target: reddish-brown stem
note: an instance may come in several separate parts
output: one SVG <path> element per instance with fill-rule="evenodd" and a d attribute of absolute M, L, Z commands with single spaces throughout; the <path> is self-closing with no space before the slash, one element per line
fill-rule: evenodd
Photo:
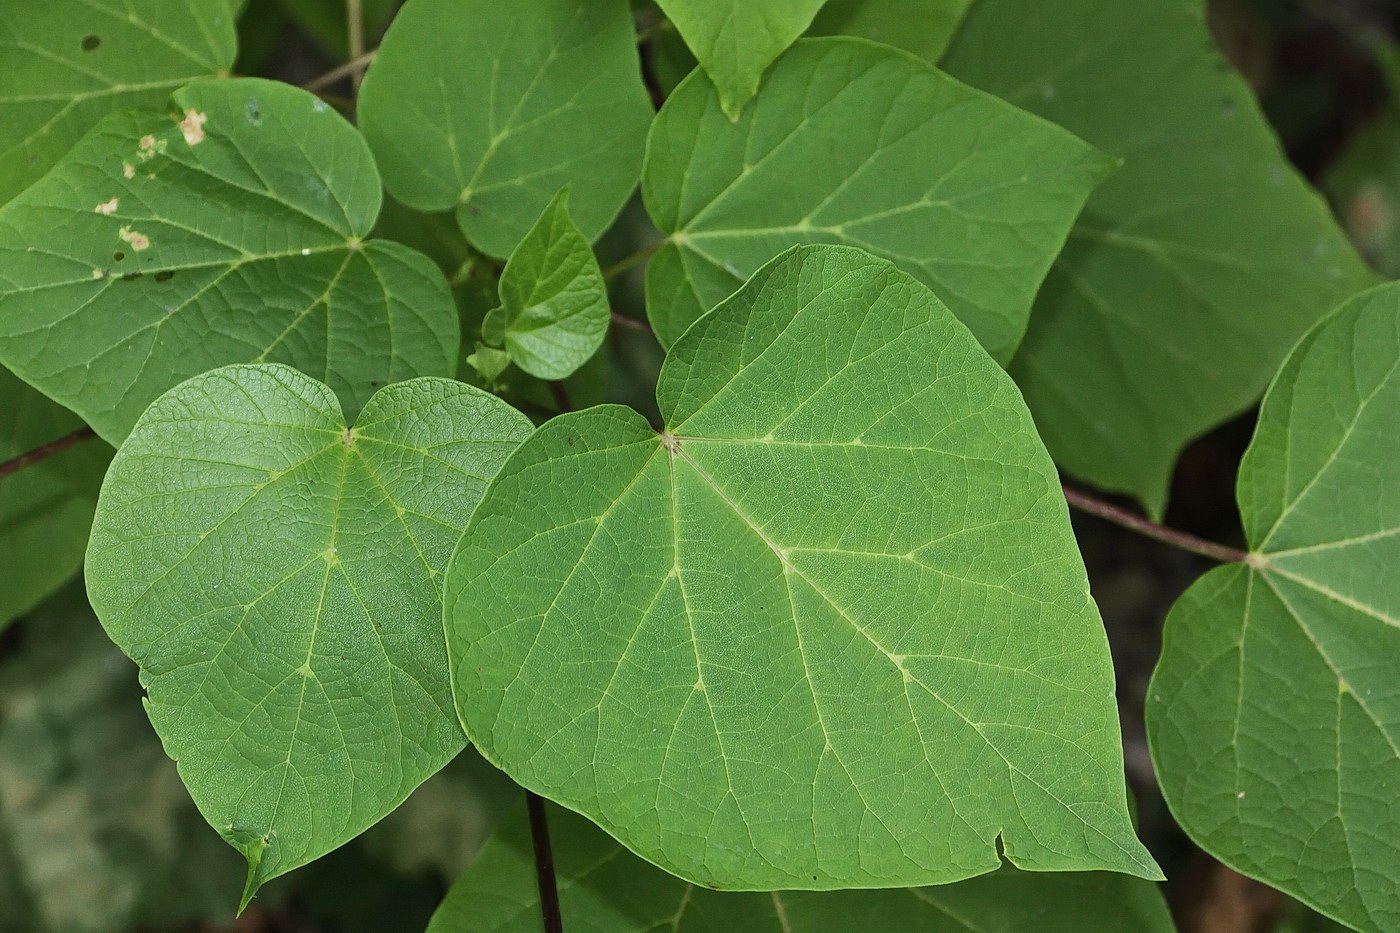
<path fill-rule="evenodd" d="M 1188 533 L 1167 527 L 1064 485 L 1063 493 L 1069 505 L 1145 536 L 1222 563 L 1248 562 L 1250 558 L 1246 552 L 1197 537 Z"/>
<path fill-rule="evenodd" d="M 545 933 L 563 933 L 562 916 L 559 903 L 553 858 L 544 800 L 533 792 L 525 790 L 534 853 L 540 902 L 541 917 Z"/>
<path fill-rule="evenodd" d="M 654 334 L 653 328 L 648 322 L 627 316 L 614 311 L 611 314 L 611 322 L 616 325 L 648 334 Z"/>
<path fill-rule="evenodd" d="M 84 441 L 96 436 L 92 428 L 85 426 L 79 429 L 41 446 L 0 463 L 0 478 L 9 475 L 55 455 Z"/>
<path fill-rule="evenodd" d="M 562 381 L 556 380 L 552 380 L 548 383 L 553 398 L 560 412 L 566 413 L 574 410 L 571 400 L 566 387 Z"/>

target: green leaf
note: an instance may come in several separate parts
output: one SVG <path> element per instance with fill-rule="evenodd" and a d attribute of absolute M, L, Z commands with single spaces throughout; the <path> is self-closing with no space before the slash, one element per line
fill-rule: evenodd
<path fill-rule="evenodd" d="M 556 417 L 521 447 L 489 488 L 449 566 L 444 606 L 455 696 L 468 735 L 481 753 L 525 786 L 586 814 L 646 859 L 699 884 L 736 889 L 867 887 L 946 882 L 995 870 L 1002 859 L 1036 871 L 1108 868 L 1155 878 L 1157 870 L 1127 823 L 1110 660 L 1054 471 L 1013 384 L 933 295 L 890 264 L 848 247 L 805 247 L 786 252 L 686 333 L 665 362 L 657 392 L 666 432 L 659 434 L 631 410 L 608 406 Z"/>
<path fill-rule="evenodd" d="M 851 35 L 887 44 L 910 52 L 931 63 L 935 63 L 952 37 L 971 0 L 827 0 L 808 30 L 808 35 Z"/>
<path fill-rule="evenodd" d="M 657 0 L 658 5 L 676 27 L 717 89 L 725 114 L 731 119 L 737 119 L 744 106 L 756 93 L 763 73 L 806 29 L 824 0 Z"/>
<path fill-rule="evenodd" d="M 1241 467 L 1238 496 L 1251 553 L 1247 562 L 1214 570 L 1188 590 L 1169 614 L 1162 659 L 1149 689 L 1148 731 L 1161 786 L 1175 816 L 1196 841 L 1221 860 L 1362 931 L 1400 928 L 1400 814 L 1395 803 L 1400 781 L 1400 624 L 1400 431 L 1400 285 L 1390 284 L 1356 297 L 1308 334 L 1285 363 L 1264 400 L 1257 431 Z"/>
<path fill-rule="evenodd" d="M 111 450 L 107 445 L 91 441 L 40 461 L 0 479 L 0 599 L 0 630 L 76 574 L 82 562 L 98 490 Z M 0 463 L 26 453 L 81 429 L 81 420 L 25 384 L 4 368 L 0 368 Z"/>
<path fill-rule="evenodd" d="M 953 885 L 886 891 L 720 893 L 691 885 L 640 860 L 582 817 L 561 808 L 549 807 L 548 820 L 565 929 L 601 933 L 654 933 L 661 930 L 684 930 L 688 933 L 826 933 L 830 931 L 897 931 L 901 933 L 1141 933 L 1172 933 L 1174 926 L 1160 893 L 1147 881 L 1109 873 L 1028 874 L 1009 868 Z M 523 809 L 507 820 L 445 897 L 426 933 L 537 933 L 540 910 L 529 824 Z"/>
<path fill-rule="evenodd" d="M 1211 46 L 1199 0 L 1145 0 L 1112 4 L 1096 0 L 983 0 L 971 8 L 943 63 L 952 74 L 1059 124 L 1124 161 L 1123 168 L 1095 192 L 1038 296 L 1025 341 L 1011 369 L 1057 462 L 1066 470 L 1105 489 L 1130 493 L 1160 516 L 1176 455 L 1187 442 L 1254 403 L 1290 347 L 1321 312 L 1373 281 L 1317 196 L 1290 166 L 1246 86 Z"/>
<path fill-rule="evenodd" d="M 80 586 L 67 587 L 28 616 L 17 640 L 8 640 L 0 674 L 0 929 L 28 933 L 121 933 L 135 929 L 169 929 L 226 918 L 238 892 L 237 857 L 208 832 L 142 714 L 134 668 L 109 641 L 87 605 Z"/>
<path fill-rule="evenodd" d="M 153 403 L 117 454 L 102 489 L 86 564 L 89 595 L 112 639 L 141 666 L 150 718 L 206 819 L 251 863 L 245 901 L 260 884 L 323 854 L 377 821 L 462 748 L 463 741 L 452 710 L 440 624 L 439 577 L 487 480 L 531 428 L 525 417 L 482 391 L 451 380 L 424 378 L 384 388 L 369 401 L 354 429 L 348 429 L 329 388 L 283 365 L 225 367 L 183 383 Z"/>
<path fill-rule="evenodd" d="M 502 304 L 498 324 L 503 327 L 502 339 L 512 361 L 526 372 L 541 379 L 556 380 L 570 376 L 600 348 L 611 318 L 607 290 L 591 246 L 569 217 L 567 188 L 552 200 L 533 227 L 512 254 L 500 278 L 499 291 Z"/>
<path fill-rule="evenodd" d="M 352 416 L 379 384 L 454 371 L 459 335 L 455 310 L 441 274 L 426 257 L 392 242 L 362 240 L 374 224 L 382 196 L 372 158 L 359 133 L 314 96 L 282 83 L 246 79 L 192 84 L 171 97 L 171 115 L 129 111 L 106 118 L 46 177 L 0 210 L 0 361 L 46 394 L 78 413 L 106 439 L 118 444 L 153 398 L 183 379 L 230 362 L 284 362 L 327 380 Z"/>
<path fill-rule="evenodd" d="M 650 134 L 643 189 L 648 211 L 671 240 L 649 263 L 647 282 L 649 316 L 663 345 L 674 343 L 689 324 L 736 288 L 758 268 L 790 245 L 819 242 L 857 246 L 894 261 L 934 290 L 999 360 L 1008 359 L 1020 339 L 1035 292 L 1089 191 L 1108 173 L 1112 162 L 1074 137 L 946 76 L 908 54 L 861 40 L 833 38 L 800 41 L 772 67 L 756 100 L 734 124 L 724 115 L 713 85 L 700 74 L 692 74 L 665 103 Z"/>
<path fill-rule="evenodd" d="M 508 257 L 561 187 L 572 186 L 574 220 L 590 240 L 607 228 L 636 186 L 652 107 L 642 82 L 629 9 L 622 0 L 523 0 L 511 4 L 487 0 L 409 0 L 389 28 L 362 87 L 357 114 L 392 194 L 406 205 L 431 212 L 456 208 L 460 225 L 473 245 L 494 257 Z"/>
<path fill-rule="evenodd" d="M 118 108 L 162 106 L 172 90 L 196 78 L 225 74 L 236 54 L 235 29 L 227 0 L 54 0 L 40 3 L 14 2 L 0 4 L 0 204 L 34 182 L 99 119 Z"/>

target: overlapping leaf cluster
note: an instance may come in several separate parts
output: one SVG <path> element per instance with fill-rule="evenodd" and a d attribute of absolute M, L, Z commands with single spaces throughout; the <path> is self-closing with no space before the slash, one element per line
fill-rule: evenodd
<path fill-rule="evenodd" d="M 203 816 L 249 863 L 243 897 L 366 830 L 470 742 L 514 781 L 588 818 L 554 809 L 565 919 L 579 929 L 1171 929 L 1153 880 L 1161 874 L 1129 823 L 1109 651 L 1070 528 L 1057 468 L 1162 512 L 1173 461 L 1185 442 L 1268 394 L 1239 485 L 1250 553 L 1203 578 L 1174 609 L 1149 704 L 1149 733 L 1165 796 L 1184 828 L 1220 859 L 1361 930 L 1400 925 L 1400 638 L 1399 542 L 1400 298 L 1386 285 L 1327 312 L 1374 281 L 1314 194 L 1288 166 L 1246 88 L 1209 49 L 1199 3 L 1027 0 L 658 0 L 408 0 L 391 18 L 347 121 L 328 100 L 281 82 L 226 76 L 237 50 L 228 0 L 82 2 L 0 10 L 0 460 L 87 425 L 117 453 L 96 442 L 0 480 L 0 621 L 22 614 L 85 566 L 88 595 L 110 638 L 138 664 L 150 719 Z M 433 919 L 435 931 L 529 929 L 538 906 L 519 818 L 482 851 Z M 646 396 L 613 325 L 645 327 L 665 351 L 652 403 L 567 410 L 582 397 Z M 358 41 L 310 6 L 296 15 L 327 48 Z M 624 274 L 645 257 L 644 306 Z"/>

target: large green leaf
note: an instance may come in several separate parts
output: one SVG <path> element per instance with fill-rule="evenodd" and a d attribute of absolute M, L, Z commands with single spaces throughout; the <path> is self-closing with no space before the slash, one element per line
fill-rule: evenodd
<path fill-rule="evenodd" d="M 800 41 L 772 67 L 756 99 L 737 123 L 729 123 L 712 83 L 695 72 L 668 99 L 650 133 L 643 188 L 648 210 L 671 242 L 649 262 L 647 282 L 649 314 L 662 344 L 672 344 L 688 325 L 785 248 L 802 242 L 856 245 L 894 261 L 934 290 L 998 359 L 1007 360 L 1021 338 L 1034 294 L 1089 192 L 1108 173 L 1112 162 L 1068 133 L 945 76 L 912 55 L 862 40 L 834 38 Z"/>
<path fill-rule="evenodd" d="M 548 819 L 565 928 L 572 933 L 658 933 L 663 930 L 691 933 L 886 933 L 1170 933 L 1174 928 L 1161 895 L 1146 881 L 1108 873 L 1029 874 L 1009 868 L 953 885 L 887 891 L 719 893 L 691 885 L 638 859 L 588 821 L 567 810 L 550 807 Z M 456 881 L 434 916 L 427 933 L 537 933 L 541 919 L 530 830 L 523 810 L 502 825 L 467 871 Z"/>
<path fill-rule="evenodd" d="M 17 933 L 120 933 L 137 929 L 167 929 L 196 920 L 227 918 L 238 892 L 237 857 L 208 832 L 142 714 L 134 668 L 104 634 L 78 586 L 68 587 L 27 616 L 19 639 L 7 641 L 6 655 L 0 662 L 0 930 Z"/>
<path fill-rule="evenodd" d="M 7 2 L 0 5 L 0 204 L 37 179 L 100 118 L 123 107 L 161 107 L 172 90 L 194 79 L 223 73 L 232 65 L 236 50 L 235 29 L 227 0 L 53 0 L 49 2 Z"/>
<path fill-rule="evenodd" d="M 723 110 L 731 119 L 737 118 L 744 106 L 756 94 L 762 73 L 806 30 L 824 0 L 657 0 L 658 4 L 680 33 L 717 89 Z"/>
<path fill-rule="evenodd" d="M 971 0 L 827 0 L 813 21 L 808 33 L 812 35 L 852 35 L 884 43 L 911 52 L 932 63 L 936 61 L 948 44 Z"/>
<path fill-rule="evenodd" d="M 393 242 L 362 240 L 374 223 L 382 197 L 371 154 L 354 129 L 314 96 L 283 83 L 246 79 L 190 84 L 171 97 L 173 116 L 135 111 L 106 118 L 47 176 L 0 210 L 0 360 L 22 378 L 85 418 L 104 438 L 118 443 L 152 399 L 183 379 L 228 362 L 286 362 L 330 382 L 352 416 L 379 384 L 454 371 L 459 328 L 446 281 L 427 258 Z"/>
<path fill-rule="evenodd" d="M 487 327 L 500 332 L 486 337 L 496 347 L 504 343 L 511 360 L 527 373 L 543 379 L 561 380 L 577 371 L 599 349 L 610 323 L 610 308 L 606 285 L 591 247 L 570 218 L 567 189 L 558 194 L 511 256 L 498 283 L 502 307 L 489 315 Z"/>
<path fill-rule="evenodd" d="M 1127 823 L 1110 659 L 1052 466 L 1013 384 L 931 292 L 887 262 L 848 247 L 815 246 L 789 250 L 688 331 L 666 359 L 656 395 L 667 427 L 659 434 L 632 411 L 611 405 L 554 418 L 521 447 L 489 488 L 451 562 L 444 595 L 449 651 L 459 712 L 472 743 L 518 782 L 592 817 L 638 854 L 696 883 L 736 889 L 871 887 L 945 882 L 993 871 L 1005 858 L 1036 871 L 1108 868 L 1154 877 L 1157 870 Z"/>
<path fill-rule="evenodd" d="M 1186 442 L 1253 403 L 1292 344 L 1321 313 L 1372 280 L 1317 196 L 1291 168 L 1245 85 L 1210 45 L 1199 0 L 981 0 L 969 12 L 944 62 L 950 73 L 1052 120 L 1125 161 L 1123 167 L 1094 193 L 1039 295 L 1024 344 L 1011 367 L 1052 453 L 1061 467 L 1101 487 L 1133 494 L 1160 515 L 1175 457 Z"/>
<path fill-rule="evenodd" d="M 406 205 L 431 212 L 456 208 L 460 225 L 474 246 L 496 257 L 507 257 L 561 187 L 571 186 L 573 219 L 590 240 L 607 228 L 636 186 L 652 107 L 642 81 L 629 8 L 623 0 L 517 0 L 409 0 L 391 25 L 361 89 L 358 116 L 392 194 Z"/>
<path fill-rule="evenodd" d="M 452 380 L 424 378 L 384 388 L 369 401 L 353 429 L 348 429 L 329 388 L 287 367 L 263 364 L 226 367 L 186 381 L 148 408 L 114 460 L 99 500 L 87 562 L 88 593 L 110 635 L 141 667 L 150 718 L 210 825 L 250 860 L 247 897 L 263 882 L 319 856 L 373 824 L 461 749 L 463 742 L 452 708 L 440 624 L 439 575 L 486 482 L 530 429 L 529 420 L 490 395 Z"/>
<path fill-rule="evenodd" d="M 1147 710 L 1153 754 L 1164 795 L 1180 822 L 1203 847 L 1236 869 L 1282 889 L 1360 930 L 1393 931 L 1400 924 L 1400 594 L 1400 284 L 1361 294 L 1308 334 L 1288 359 L 1265 398 L 1254 440 L 1240 469 L 1239 501 L 1251 550 L 1247 563 L 1213 570 L 1184 595 L 1169 615 L 1162 658 L 1151 685 Z"/>
<path fill-rule="evenodd" d="M 78 449 L 68 450 L 0 478 L 0 629 L 52 592 L 77 572 L 81 565 L 99 487 L 111 449 L 104 444 L 92 441 Z M 82 427 L 81 421 L 0 367 L 0 463 L 40 447 Z"/>

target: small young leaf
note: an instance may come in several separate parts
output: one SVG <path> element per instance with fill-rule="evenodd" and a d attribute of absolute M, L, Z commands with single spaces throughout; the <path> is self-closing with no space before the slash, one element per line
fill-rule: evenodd
<path fill-rule="evenodd" d="M 550 805 L 548 819 L 565 929 L 630 933 L 682 930 L 692 933 L 827 933 L 831 931 L 914 933 L 1174 933 L 1164 900 L 1151 883 L 1119 874 L 1094 872 L 1034 874 L 1008 868 L 952 885 L 885 891 L 718 893 L 685 882 L 637 858 L 587 820 L 570 811 Z M 529 825 L 522 810 L 506 821 L 454 885 L 434 915 L 426 933 L 537 933 L 540 911 Z"/>
<path fill-rule="evenodd" d="M 441 273 L 422 255 L 389 241 L 363 242 L 379 210 L 381 192 L 372 157 L 359 133 L 316 97 L 289 85 L 254 78 L 192 84 L 173 94 L 170 115 L 136 111 L 113 115 L 97 126 L 53 171 L 0 210 L 0 360 L 29 383 L 81 415 L 105 439 L 118 444 L 150 401 L 184 378 L 233 362 L 283 362 L 320 375 L 336 390 L 352 417 L 378 385 L 423 375 L 449 375 L 456 364 L 459 332 L 455 309 Z"/>
<path fill-rule="evenodd" d="M 644 858 L 697 883 L 737 889 L 872 887 L 947 882 L 995 870 L 1002 857 L 1034 871 L 1108 868 L 1155 878 L 1158 871 L 1128 825 L 1108 647 L 1088 589 L 1054 468 L 1011 381 L 930 291 L 889 263 L 848 247 L 815 246 L 787 251 L 687 332 L 667 358 L 656 394 L 667 428 L 659 435 L 632 411 L 611 405 L 556 417 L 522 445 L 489 488 L 449 566 L 444 613 L 458 710 L 473 744 L 520 783 L 588 815 Z"/>
<path fill-rule="evenodd" d="M 1390 284 L 1354 298 L 1308 334 L 1285 363 L 1264 400 L 1255 437 L 1240 469 L 1239 502 L 1252 552 L 1249 563 L 1215 569 L 1186 592 L 1169 615 L 1162 659 L 1149 688 L 1148 727 L 1161 787 L 1175 816 L 1195 840 L 1219 859 L 1362 931 L 1400 929 L 1400 811 L 1396 805 L 1400 771 L 1400 543 L 1400 285 Z"/>
<path fill-rule="evenodd" d="M 0 204 L 36 180 L 99 119 L 116 110 L 132 107 L 160 107 L 174 89 L 194 79 L 222 74 L 232 65 L 236 50 L 235 29 L 227 0 L 45 0 L 45 2 L 0 2 Z"/>
<path fill-rule="evenodd" d="M 827 0 L 813 21 L 807 33 L 814 36 L 849 35 L 884 43 L 910 52 L 931 63 L 935 63 L 952 37 L 971 0 Z"/>
<path fill-rule="evenodd" d="M 730 119 L 736 119 L 745 105 L 755 94 L 764 71 L 811 23 L 823 0 L 657 0 L 658 4 L 680 33 L 717 89 L 723 110 Z"/>
<path fill-rule="evenodd" d="M 467 361 L 473 368 L 482 380 L 489 386 L 493 386 L 497 384 L 500 377 L 510 365 L 511 357 L 504 351 L 477 343 L 475 352 L 468 356 Z"/>
<path fill-rule="evenodd" d="M 1063 468 L 1105 489 L 1131 493 L 1160 516 L 1176 455 L 1188 441 L 1254 403 L 1290 347 L 1322 311 L 1374 281 L 1317 196 L 1289 164 L 1247 86 L 1211 45 L 1201 0 L 983 0 L 972 7 L 943 61 L 950 73 L 1058 124 L 1123 160 L 1125 165 L 1094 193 L 1038 295 L 1022 351 L 1011 368 L 1053 456 Z"/>
<path fill-rule="evenodd" d="M 157 400 L 142 417 L 112 463 L 99 500 L 86 567 L 89 596 L 110 636 L 141 666 L 149 716 L 196 802 L 213 827 L 250 860 L 247 899 L 257 886 L 334 848 L 378 820 L 463 747 L 452 708 L 441 632 L 440 577 L 448 556 L 488 479 L 531 428 L 528 419 L 483 391 L 446 379 L 423 378 L 387 387 L 372 398 L 349 430 L 328 387 L 282 365 L 241 365 L 218 369 L 185 382 Z"/>
<path fill-rule="evenodd" d="M 0 479 L 0 567 L 4 575 L 0 587 L 0 630 L 76 574 L 81 565 L 101 480 L 112 451 L 107 445 L 91 440 L 84 445 L 33 464 Z M 82 427 L 80 420 L 0 366 L 0 462 L 24 454 Z"/>
<path fill-rule="evenodd" d="M 456 208 L 460 225 L 473 246 L 495 257 L 508 257 L 559 189 L 572 185 L 574 220 L 590 240 L 607 228 L 636 186 L 652 107 L 642 81 L 629 8 L 623 0 L 515 0 L 409 0 L 391 25 L 368 72 L 359 99 L 358 117 L 394 197 L 414 208 L 431 212 Z"/>
<path fill-rule="evenodd" d="M 571 375 L 596 352 L 607 332 L 610 318 L 608 292 L 591 247 L 569 217 L 567 188 L 556 196 L 510 257 L 500 280 L 501 315 L 493 324 L 493 313 L 489 314 L 482 334 L 491 343 L 489 328 L 501 327 L 502 340 L 512 360 L 524 371 L 541 379 L 558 380 Z"/>
<path fill-rule="evenodd" d="M 760 266 L 791 245 L 816 242 L 855 245 L 892 260 L 934 290 L 998 360 L 1008 360 L 1020 339 L 1037 288 L 1090 190 L 1108 174 L 1112 161 L 1067 133 L 946 76 L 906 53 L 858 39 L 832 38 L 800 41 L 772 67 L 755 101 L 734 124 L 723 114 L 714 86 L 702 74 L 692 73 L 661 108 L 650 135 L 643 188 L 648 211 L 671 240 L 650 262 L 647 277 L 648 314 L 663 346 L 672 344 L 692 321 L 734 290 Z"/>

